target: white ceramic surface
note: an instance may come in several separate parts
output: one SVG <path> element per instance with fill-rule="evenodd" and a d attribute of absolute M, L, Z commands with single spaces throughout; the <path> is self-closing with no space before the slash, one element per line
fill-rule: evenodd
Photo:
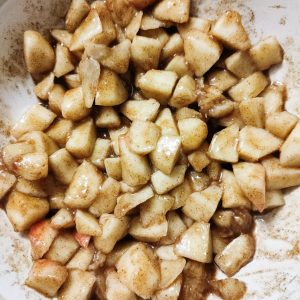
<path fill-rule="evenodd" d="M 286 206 L 256 218 L 257 251 L 254 260 L 240 271 L 235 277 L 247 282 L 248 289 L 245 299 L 276 300 L 300 300 L 300 189 L 288 189 L 285 194 Z M 6 135 L 9 123 L 16 121 L 29 105 L 37 101 L 32 91 L 33 84 L 31 79 L 24 70 L 22 54 L 22 32 L 26 29 L 37 29 L 45 32 L 54 25 L 58 24 L 64 13 L 67 1 L 51 0 L 46 1 L 38 0 L 8 0 L 0 8 L 0 146 L 7 141 Z M 296 0 L 217 0 L 205 0 L 199 1 L 193 0 L 193 14 L 206 18 L 215 18 L 228 9 L 237 9 L 243 16 L 243 20 L 251 36 L 253 42 L 270 35 L 275 35 L 283 45 L 285 52 L 285 59 L 283 65 L 272 70 L 272 79 L 287 83 L 289 101 L 286 104 L 286 109 L 300 117 L 300 74 L 298 69 L 300 65 L 300 37 L 298 33 L 300 24 L 300 1 Z M 0 210 L 0 299 L 11 300 L 28 300 L 44 299 L 41 295 L 26 287 L 23 284 L 31 264 L 29 243 L 27 239 L 13 232 L 12 228 L 2 210 Z M 214 295 L 209 299 L 217 299 Z M 224 277 L 219 272 L 218 277 Z"/>

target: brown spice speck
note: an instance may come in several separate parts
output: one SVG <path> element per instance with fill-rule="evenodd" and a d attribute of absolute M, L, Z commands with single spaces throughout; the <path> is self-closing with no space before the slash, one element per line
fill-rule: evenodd
<path fill-rule="evenodd" d="M 281 9 L 285 9 L 286 7 L 286 6 L 278 4 L 279 5 L 275 5 L 269 6 L 270 8 Z"/>
<path fill-rule="evenodd" d="M 281 25 L 285 25 L 286 23 L 286 17 L 282 17 L 279 21 L 280 26 Z"/>
<path fill-rule="evenodd" d="M 291 257 L 299 256 L 300 254 L 300 241 L 295 241 L 293 244 L 293 248 L 289 251 L 288 252 L 288 256 Z"/>

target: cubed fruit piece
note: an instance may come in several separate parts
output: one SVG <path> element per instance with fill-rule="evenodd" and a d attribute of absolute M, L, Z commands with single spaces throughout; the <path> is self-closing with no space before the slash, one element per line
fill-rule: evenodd
<path fill-rule="evenodd" d="M 236 101 L 240 102 L 249 98 L 253 98 L 260 94 L 267 86 L 269 82 L 267 78 L 263 73 L 259 72 L 256 72 L 246 78 L 242 79 L 239 83 L 230 88 L 228 91 L 229 96 L 235 101 Z"/>
<path fill-rule="evenodd" d="M 66 30 L 62 29 L 51 29 L 50 32 L 51 36 L 58 42 L 63 45 L 64 45 L 69 48 L 71 43 L 72 35 L 71 33 Z M 83 1 L 85 0 L 79 0 L 79 2 Z M 78 0 L 77 1 L 78 3 Z"/>
<path fill-rule="evenodd" d="M 65 194 L 64 203 L 69 207 L 82 209 L 80 208 L 88 208 L 92 203 L 96 197 L 99 191 L 99 187 L 103 180 L 103 174 L 99 172 L 94 165 L 87 161 L 83 161 L 83 162 L 76 170 L 74 174 L 71 182 Z"/>
<path fill-rule="evenodd" d="M 27 142 L 33 144 L 35 149 L 35 152 L 44 152 L 50 155 L 56 151 L 58 150 L 58 148 L 54 141 L 46 134 L 41 131 L 31 131 L 21 136 L 18 141 L 23 142 Z"/>
<path fill-rule="evenodd" d="M 61 148 L 64 148 L 73 128 L 73 123 L 71 120 L 61 119 L 52 124 L 45 133 Z"/>
<path fill-rule="evenodd" d="M 173 206 L 174 202 L 174 197 L 171 196 L 167 194 L 163 195 L 155 195 L 147 201 L 141 204 L 140 207 L 140 216 L 142 224 L 146 227 L 155 223 L 159 223 L 164 221 L 167 213 Z"/>
<path fill-rule="evenodd" d="M 85 102 L 85 100 L 83 96 L 83 91 L 82 87 L 78 87 L 78 88 L 71 89 L 67 91 L 64 95 L 63 100 L 61 105 L 61 109 L 63 117 L 66 119 L 74 121 L 78 121 L 84 118 L 90 113 L 90 109 L 86 107 Z"/>
<path fill-rule="evenodd" d="M 144 36 L 156 39 L 160 42 L 162 47 L 164 47 L 168 41 L 170 37 L 164 29 L 159 27 L 162 27 L 165 22 L 160 21 L 156 19 L 152 16 L 146 13 L 144 13 L 141 25 L 141 34 Z"/>
<path fill-rule="evenodd" d="M 96 10 L 100 18 L 102 26 L 102 32 L 93 38 L 94 41 L 98 43 L 108 45 L 113 41 L 115 40 L 116 36 L 116 29 L 110 11 L 108 10 L 107 3 L 102 1 L 95 1 L 91 3 L 91 8 Z"/>
<path fill-rule="evenodd" d="M 143 226 L 139 217 L 134 217 L 131 222 L 130 224 L 129 233 L 133 238 L 139 241 L 146 242 L 157 242 L 161 240 L 162 238 L 167 236 L 168 227 L 168 223 L 166 219 L 159 223 L 154 223 L 146 227 Z"/>
<path fill-rule="evenodd" d="M 260 128 L 264 128 L 265 122 L 264 100 L 264 99 L 260 97 L 256 97 L 258 98 L 253 98 L 244 100 L 239 104 L 239 108 L 241 116 L 245 124 L 248 125 Z"/>
<path fill-rule="evenodd" d="M 282 139 L 286 139 L 287 137 L 296 125 L 298 120 L 299 119 L 295 116 L 286 111 L 282 111 L 284 112 L 275 112 L 269 115 L 266 119 L 266 124 L 265 122 L 266 130 L 267 130 L 274 135 Z"/>
<path fill-rule="evenodd" d="M 189 17 L 189 21 L 183 24 L 177 24 L 177 27 L 178 31 L 182 37 L 186 36 L 188 33 L 190 31 L 195 29 L 203 32 L 208 33 L 210 29 L 212 22 L 209 20 L 204 19 L 196 17 Z"/>
<path fill-rule="evenodd" d="M 218 280 L 214 280 L 210 282 L 213 288 L 214 292 L 222 297 L 222 299 L 228 300 L 235 299 L 241 299 L 243 298 L 245 294 L 247 289 L 245 283 L 234 278 L 225 278 L 227 279 Z"/>
<path fill-rule="evenodd" d="M 120 241 L 115 247 L 113 251 L 106 256 L 106 258 L 105 265 L 108 267 L 115 267 L 116 264 L 120 257 L 132 246 L 137 244 L 139 242 L 135 241 Z"/>
<path fill-rule="evenodd" d="M 66 266 L 69 269 L 78 269 L 84 271 L 86 271 L 91 263 L 92 263 L 95 252 L 95 251 L 94 247 L 90 245 L 89 247 L 85 248 L 80 248 L 78 251 L 72 258 L 68 263 Z"/>
<path fill-rule="evenodd" d="M 64 96 L 66 92 L 66 91 L 63 85 L 55 83 L 53 87 L 49 93 L 48 100 L 48 105 L 49 109 L 53 112 L 58 115 L 61 115 L 62 113 L 62 105 Z"/>
<path fill-rule="evenodd" d="M 96 10 L 92 8 L 87 16 L 76 30 L 72 36 L 70 48 L 71 51 L 83 50 L 87 42 L 94 37 L 102 32 L 102 26 L 100 18 Z"/>
<path fill-rule="evenodd" d="M 121 160 L 122 174 L 123 181 L 129 185 L 134 186 L 145 184 L 149 181 L 151 174 L 150 167 L 147 158 L 135 153 L 130 149 L 129 144 L 129 138 L 126 136 L 120 136 L 119 139 L 119 144 L 121 156 Z"/>
<path fill-rule="evenodd" d="M 240 131 L 239 138 L 239 143 L 238 150 L 240 158 L 241 158 L 247 161 L 257 161 L 263 157 L 274 152 L 278 150 L 282 144 L 282 140 L 276 137 L 267 131 L 263 129 L 250 126 L 246 126 Z"/>
<path fill-rule="evenodd" d="M 219 69 L 209 72 L 209 73 L 206 78 L 208 84 L 217 88 L 222 91 L 226 91 L 227 90 L 238 82 L 238 80 L 235 76 L 225 69 Z"/>
<path fill-rule="evenodd" d="M 214 134 L 213 138 L 209 147 L 208 154 L 212 159 L 228 162 L 234 163 L 238 161 L 238 151 L 239 133 L 239 129 L 238 125 L 232 125 Z"/>
<path fill-rule="evenodd" d="M 258 163 L 253 163 L 241 162 L 233 165 L 233 171 L 236 179 L 243 192 L 246 196 L 257 208 L 261 213 L 265 207 L 265 193 L 266 189 L 265 170 L 263 166 Z"/>
<path fill-rule="evenodd" d="M 273 209 L 285 205 L 284 195 L 283 194 L 282 190 L 272 190 L 270 191 L 266 191 L 266 199 L 265 210 Z M 257 212 L 257 208 L 254 206 L 252 206 L 252 210 Z"/>
<path fill-rule="evenodd" d="M 14 169 L 15 173 L 19 175 L 28 180 L 36 180 L 47 177 L 48 173 L 48 157 L 47 153 L 43 152 L 33 152 L 35 153 L 30 153 L 22 155 L 18 159 L 14 164 Z"/>
<path fill-rule="evenodd" d="M 143 16 L 143 12 L 142 11 L 138 11 L 127 26 L 125 30 L 125 34 L 128 39 L 132 41 L 137 35 L 141 26 L 141 24 Z"/>
<path fill-rule="evenodd" d="M 175 281 L 170 285 L 168 287 L 157 291 L 151 299 L 156 300 L 173 300 L 178 299 L 180 294 L 182 283 L 182 277 L 180 274 Z"/>
<path fill-rule="evenodd" d="M 201 299 L 207 288 L 207 273 L 206 269 L 205 264 L 190 260 L 188 260 L 183 272 L 183 280 L 180 294 L 182 295 L 183 299 L 196 300 Z"/>
<path fill-rule="evenodd" d="M 196 118 L 203 119 L 203 118 L 202 114 L 198 111 L 194 109 L 192 109 L 188 107 L 183 107 L 178 109 L 177 109 L 175 113 L 175 119 L 178 121 L 182 119 L 191 118 Z"/>
<path fill-rule="evenodd" d="M 150 186 L 146 186 L 140 190 L 135 193 L 125 193 L 118 197 L 117 200 L 117 204 L 114 210 L 114 214 L 118 217 L 121 217 L 126 215 L 132 209 L 136 207 L 142 203 L 153 197 L 154 195 L 152 188 Z"/>
<path fill-rule="evenodd" d="M 154 99 L 151 99 L 147 100 L 139 100 L 141 101 L 132 100 L 126 101 L 121 107 L 121 111 L 126 117 L 132 121 L 136 120 L 147 121 L 154 121 L 158 113 L 160 105 L 159 102 Z"/>
<path fill-rule="evenodd" d="M 93 106 L 94 100 L 96 95 L 100 73 L 100 64 L 95 59 L 91 58 L 85 58 L 80 61 L 79 66 L 79 72 L 81 80 L 83 96 L 85 104 L 85 107 L 90 108 Z"/>
<path fill-rule="evenodd" d="M 161 130 L 159 126 L 149 121 L 143 121 L 137 120 L 132 122 L 129 131 L 129 145 L 132 151 L 138 154 L 142 155 L 146 155 L 155 150 L 156 146 L 161 134 Z"/>
<path fill-rule="evenodd" d="M 187 199 L 185 204 L 182 209 L 183 213 L 196 221 L 209 222 L 209 221 L 215 212 L 222 195 L 222 190 L 219 186 L 213 185 L 200 192 L 196 192 L 191 194 Z"/>
<path fill-rule="evenodd" d="M 55 56 L 54 51 L 52 47 L 48 41 L 39 33 L 36 31 L 28 30 L 24 32 L 24 54 L 27 71 L 30 73 L 44 73 L 53 69 L 55 62 Z"/>
<path fill-rule="evenodd" d="M 197 118 L 186 118 L 188 119 L 179 120 L 178 122 L 178 126 L 180 133 L 183 150 L 186 152 L 189 152 L 195 150 L 200 146 L 207 136 L 208 132 L 207 126 L 206 123 L 201 120 Z"/>
<path fill-rule="evenodd" d="M 102 231 L 101 235 L 94 238 L 94 242 L 95 248 L 105 254 L 110 253 L 113 249 L 118 240 L 122 239 L 126 235 L 128 231 L 130 218 L 126 217 L 117 218 L 114 214 L 102 214 L 99 221 Z"/>
<path fill-rule="evenodd" d="M 90 7 L 86 1 L 84 0 L 72 0 L 68 11 L 65 20 L 65 25 L 66 29 L 70 32 L 74 32 L 77 27 L 79 26 L 82 21 L 87 15 L 90 9 Z"/>
<path fill-rule="evenodd" d="M 169 26 L 170 22 L 166 21 L 162 21 L 155 18 L 151 12 L 144 12 L 142 18 L 140 26 L 141 32 L 140 32 L 143 36 L 152 37 L 154 38 L 161 34 L 159 33 L 157 31 L 164 32 L 164 29 L 161 28 L 168 26 Z M 163 44 L 161 40 L 162 39 L 158 39 L 161 43 L 162 46 L 166 41 Z"/>
<path fill-rule="evenodd" d="M 8 191 L 12 188 L 16 181 L 16 177 L 13 175 L 5 171 L 0 171 L 0 200 L 6 195 Z"/>
<path fill-rule="evenodd" d="M 166 260 L 176 260 L 178 257 L 175 253 L 173 245 L 167 245 L 165 246 L 160 246 L 155 249 L 155 253 L 158 257 L 159 259 Z"/>
<path fill-rule="evenodd" d="M 97 219 L 94 216 L 87 212 L 85 212 L 81 210 L 77 210 L 75 216 L 75 220 L 76 228 L 77 232 L 84 235 L 95 236 L 99 236 L 102 234 L 102 230 Z"/>
<path fill-rule="evenodd" d="M 195 151 L 188 155 L 188 160 L 191 165 L 195 171 L 200 172 L 206 167 L 208 166 L 211 160 L 210 159 L 205 150 L 201 147 L 202 149 Z"/>
<path fill-rule="evenodd" d="M 189 63 L 190 68 L 194 70 L 197 77 L 201 77 L 217 62 L 220 57 L 222 52 L 222 48 L 220 44 L 216 41 L 209 35 L 198 30 L 191 30 L 184 38 L 184 49 L 186 61 Z"/>
<path fill-rule="evenodd" d="M 159 59 L 161 51 L 161 44 L 158 40 L 151 38 L 140 36 L 136 36 L 133 40 L 131 46 L 131 58 L 133 62 L 136 66 L 141 68 L 144 70 L 156 69 L 158 67 Z"/>
<path fill-rule="evenodd" d="M 234 109 L 234 102 L 228 99 L 223 99 L 218 103 L 214 104 L 213 107 L 210 108 L 207 113 L 208 117 L 217 119 L 225 117 L 232 113 Z"/>
<path fill-rule="evenodd" d="M 240 14 L 235 11 L 228 11 L 217 19 L 210 32 L 227 46 L 234 49 L 241 50 L 246 50 L 251 47 L 250 41 L 248 35 L 243 26 Z"/>
<path fill-rule="evenodd" d="M 260 96 L 264 99 L 264 105 L 266 117 L 276 112 L 282 112 L 284 108 L 285 97 L 286 93 L 285 87 L 284 85 L 280 85 L 272 84 L 266 88 Z"/>
<path fill-rule="evenodd" d="M 189 68 L 184 56 L 182 55 L 175 55 L 167 65 L 165 69 L 167 71 L 172 71 L 174 72 L 179 76 L 177 77 L 181 77 L 185 75 L 192 75 L 192 71 Z"/>
<path fill-rule="evenodd" d="M 121 160 L 120 157 L 112 157 L 104 159 L 104 162 L 105 170 L 108 176 L 116 180 L 120 181 L 122 178 Z"/>
<path fill-rule="evenodd" d="M 165 135 L 165 136 L 160 137 L 156 145 L 156 147 L 150 154 L 150 158 L 153 165 L 157 168 L 162 171 L 166 174 L 171 174 L 172 171 L 175 165 L 180 153 L 181 145 L 181 141 L 180 137 L 176 136 L 169 136 Z"/>
<path fill-rule="evenodd" d="M 92 57 L 104 66 L 114 72 L 119 74 L 123 74 L 127 72 L 129 64 L 130 56 L 130 50 L 131 42 L 124 37 L 120 42 L 111 48 L 107 46 L 102 44 L 98 44 L 95 39 L 95 43 L 89 43 L 85 48 L 85 55 Z"/>
<path fill-rule="evenodd" d="M 206 173 L 202 172 L 198 172 L 190 170 L 187 175 L 187 178 L 190 184 L 192 190 L 197 192 L 202 191 L 208 187 L 209 187 L 211 180 L 209 176 Z"/>
<path fill-rule="evenodd" d="M 280 163 L 282 166 L 289 167 L 299 167 L 300 165 L 300 157 L 299 153 L 300 145 L 300 122 L 297 123 L 297 124 L 291 132 L 283 144 L 280 149 Z"/>
<path fill-rule="evenodd" d="M 252 58 L 258 69 L 262 71 L 270 68 L 271 66 L 282 62 L 283 58 L 283 51 L 280 45 L 275 37 L 269 37 L 265 39 L 264 39 L 254 46 L 249 50 L 249 53 Z"/>
<path fill-rule="evenodd" d="M 66 145 L 66 149 L 73 155 L 78 158 L 85 158 L 91 156 L 96 140 L 96 130 L 95 125 L 93 119 L 89 118 L 86 118 L 77 125 L 72 131 L 70 137 L 67 142 Z"/>
<path fill-rule="evenodd" d="M 52 72 L 47 76 L 35 86 L 34 90 L 35 94 L 39 99 L 43 100 L 47 100 L 49 95 L 49 93 L 52 89 L 54 85 L 54 75 Z"/>
<path fill-rule="evenodd" d="M 6 211 L 7 215 L 13 226 L 15 231 L 24 231 L 28 229 L 35 223 L 40 220 L 44 218 L 49 211 L 49 204 L 47 200 L 43 198 L 32 197 L 19 192 L 14 191 L 8 196 L 8 201 L 6 205 Z"/>
<path fill-rule="evenodd" d="M 255 240 L 251 236 L 246 234 L 242 234 L 231 242 L 225 247 L 223 251 L 216 255 L 215 262 L 220 269 L 228 276 L 233 276 L 237 272 L 246 264 L 250 261 L 254 254 L 255 250 Z"/>
<path fill-rule="evenodd" d="M 110 155 L 111 151 L 111 142 L 109 139 L 105 139 L 97 138 L 92 154 L 90 158 L 91 162 L 100 169 L 104 169 L 104 160 Z"/>
<path fill-rule="evenodd" d="M 177 80 L 177 74 L 173 72 L 169 71 L 155 70 L 149 70 L 143 75 L 141 77 L 138 81 L 137 85 L 141 90 L 144 95 L 149 98 L 153 98 L 157 100 L 162 104 L 167 104 L 168 101 L 172 94 L 172 92 Z"/>
<path fill-rule="evenodd" d="M 15 138 L 19 138 L 21 136 L 25 133 L 32 131 L 43 131 L 49 127 L 49 126 L 53 121 L 56 117 L 56 114 L 44 107 L 38 104 L 34 104 L 34 105 L 30 107 L 27 111 L 22 117 L 14 126 L 11 131 L 11 133 Z"/>
<path fill-rule="evenodd" d="M 97 217 L 99 217 L 103 214 L 106 213 L 110 213 L 114 211 L 115 207 L 117 204 L 117 198 L 120 192 L 120 183 L 116 180 L 110 177 L 108 177 L 103 183 L 95 200 L 89 208 L 90 212 Z"/>
<path fill-rule="evenodd" d="M 78 164 L 76 161 L 65 148 L 63 148 L 53 153 L 49 158 L 49 164 L 52 171 L 57 180 L 61 182 L 62 183 L 67 185 L 71 183 L 73 176 L 78 166 Z"/>
<path fill-rule="evenodd" d="M 266 173 L 266 187 L 268 190 L 281 189 L 294 186 L 298 186 L 300 183 L 300 169 L 293 167 L 285 167 L 281 165 L 279 159 L 271 156 L 262 159 L 262 164 L 265 169 Z"/>
<path fill-rule="evenodd" d="M 120 281 L 139 296 L 145 299 L 150 298 L 154 294 L 157 289 L 159 285 L 160 279 L 160 271 L 158 262 L 151 249 L 141 243 L 137 243 L 129 248 L 120 258 L 117 263 L 116 266 Z"/>
<path fill-rule="evenodd" d="M 116 128 L 120 127 L 121 123 L 121 120 L 117 111 L 112 107 L 101 107 L 99 111 L 95 120 L 96 126 L 102 128 L 107 128 L 111 129 L 112 128 Z"/>
<path fill-rule="evenodd" d="M 177 187 L 173 189 L 169 194 L 175 198 L 174 204 L 172 208 L 174 210 L 179 208 L 185 205 L 186 201 L 186 200 L 192 192 L 192 190 L 189 182 L 186 178 L 183 183 Z"/>
<path fill-rule="evenodd" d="M 128 97 L 128 93 L 123 81 L 121 79 L 118 74 L 112 71 L 104 68 L 101 72 L 95 102 L 96 105 L 107 106 L 113 106 L 121 104 L 126 101 Z"/>
<path fill-rule="evenodd" d="M 178 82 L 176 86 L 172 96 L 169 102 L 170 106 L 178 108 L 186 106 L 196 101 L 196 96 L 197 98 L 196 91 L 196 83 L 194 79 L 190 76 L 188 75 L 184 75 Z"/>
<path fill-rule="evenodd" d="M 58 263 L 47 259 L 43 259 L 35 262 L 34 263 L 28 276 L 25 283 L 28 286 L 42 293 L 48 297 L 55 297 L 59 289 L 64 283 L 68 276 L 68 272 L 66 268 Z"/>
<path fill-rule="evenodd" d="M 56 78 L 57 77 L 58 78 L 63 76 L 72 71 L 76 68 L 75 67 L 72 62 L 72 57 L 70 52 L 68 48 L 60 44 L 57 44 L 55 50 L 56 61 L 55 64 L 53 72 Z"/>
<path fill-rule="evenodd" d="M 202 223 L 196 222 L 182 234 L 175 246 L 175 252 L 177 255 L 185 257 L 199 262 L 206 263 L 210 263 L 212 260 L 212 243 L 210 229 L 210 224 L 206 223 Z"/>
<path fill-rule="evenodd" d="M 256 71 L 257 71 L 257 68 L 254 62 L 248 52 L 249 51 L 239 51 L 234 53 L 225 59 L 225 63 L 226 67 L 228 70 L 239 78 L 244 78 L 249 76 Z"/>
<path fill-rule="evenodd" d="M 107 7 L 111 14 L 112 18 L 114 22 L 122 27 L 126 27 L 130 22 L 133 17 L 136 13 L 137 11 L 132 3 L 133 2 L 127 1 L 109 0 L 105 3 L 107 3 Z"/>
<path fill-rule="evenodd" d="M 164 46 L 161 53 L 160 60 L 163 61 L 168 60 L 168 59 L 173 57 L 173 56 L 182 54 L 184 51 L 183 45 L 183 41 L 181 37 L 178 33 L 175 33 L 171 35 L 171 36 Z"/>
<path fill-rule="evenodd" d="M 242 128 L 244 125 L 244 123 L 241 117 L 239 109 L 239 104 L 235 102 L 233 102 L 233 110 L 227 115 L 217 120 L 217 124 L 223 127 L 227 127 L 235 124 L 239 126 L 239 128 Z"/>
<path fill-rule="evenodd" d="M 187 227 L 183 221 L 179 214 L 174 211 L 169 211 L 166 217 L 168 224 L 167 234 L 160 239 L 159 244 L 162 245 L 173 245 L 181 235 L 182 233 L 186 231 Z"/>
<path fill-rule="evenodd" d="M 168 108 L 164 108 L 159 114 L 155 122 L 161 129 L 161 135 L 164 136 L 177 136 L 179 135 L 176 123 L 172 114 L 171 110 Z"/>
<path fill-rule="evenodd" d="M 96 280 L 96 279 L 95 275 L 91 272 L 84 271 L 76 269 L 73 269 L 69 271 L 69 275 L 65 283 L 59 293 L 58 298 L 60 300 L 88 300 L 92 292 L 92 289 Z"/>
<path fill-rule="evenodd" d="M 120 136 L 125 135 L 126 135 L 129 129 L 129 127 L 125 125 L 117 129 L 111 129 L 109 130 L 109 134 L 111 141 L 112 146 L 115 154 L 118 155 L 120 155 L 119 138 Z"/>
<path fill-rule="evenodd" d="M 187 261 L 183 258 L 178 258 L 174 260 L 160 260 L 160 266 L 161 280 L 159 288 L 162 289 L 166 288 L 171 285 L 182 272 L 185 266 L 186 262 Z"/>
<path fill-rule="evenodd" d="M 74 226 L 75 225 L 74 218 L 72 211 L 66 208 L 60 208 L 56 213 L 51 219 L 51 224 L 53 227 L 58 229 L 63 228 L 69 228 Z"/>
<path fill-rule="evenodd" d="M 215 181 L 219 181 L 221 177 L 221 174 L 222 168 L 220 163 L 216 161 L 211 161 L 211 162 L 207 167 L 207 173 L 210 179 L 210 180 Z"/>
<path fill-rule="evenodd" d="M 223 251 L 226 246 L 227 246 L 230 241 L 230 239 L 219 236 L 218 234 L 213 231 L 212 234 L 213 254 L 217 254 Z"/>
<path fill-rule="evenodd" d="M 62 264 L 66 264 L 74 254 L 75 254 L 79 247 L 79 245 L 72 234 L 68 233 L 62 233 L 55 239 L 46 255 L 45 254 L 45 258 L 58 262 Z"/>
<path fill-rule="evenodd" d="M 159 171 L 154 172 L 151 177 L 151 181 L 155 190 L 157 194 L 164 194 L 183 183 L 184 179 L 184 177 L 187 167 L 184 165 L 179 165 L 174 167 L 173 171 L 168 175 L 164 174 L 163 172 Z"/>
<path fill-rule="evenodd" d="M 106 286 L 106 290 L 105 295 L 107 300 L 121 299 L 124 300 L 136 300 L 136 295 L 125 285 L 121 282 L 118 275 L 116 271 L 112 269 L 109 269 L 106 274 L 106 282 L 105 280 Z"/>
<path fill-rule="evenodd" d="M 177 23 L 183 23 L 187 22 L 189 18 L 190 6 L 190 0 L 165 0 L 161 1 L 154 7 L 153 12 L 154 17 L 160 20 L 167 21 L 171 21 Z"/>
<path fill-rule="evenodd" d="M 44 255 L 49 249 L 52 243 L 58 234 L 58 230 L 53 227 L 52 226 L 50 221 L 46 220 L 44 220 L 33 225 L 30 229 L 28 236 L 31 243 L 32 255 L 33 259 L 36 260 L 42 258 Z"/>
<path fill-rule="evenodd" d="M 223 188 L 222 201 L 222 206 L 225 208 L 236 208 L 243 207 L 250 208 L 251 204 L 247 198 L 244 194 L 238 183 L 238 182 L 233 172 L 224 169 L 222 172 L 222 184 Z"/>

